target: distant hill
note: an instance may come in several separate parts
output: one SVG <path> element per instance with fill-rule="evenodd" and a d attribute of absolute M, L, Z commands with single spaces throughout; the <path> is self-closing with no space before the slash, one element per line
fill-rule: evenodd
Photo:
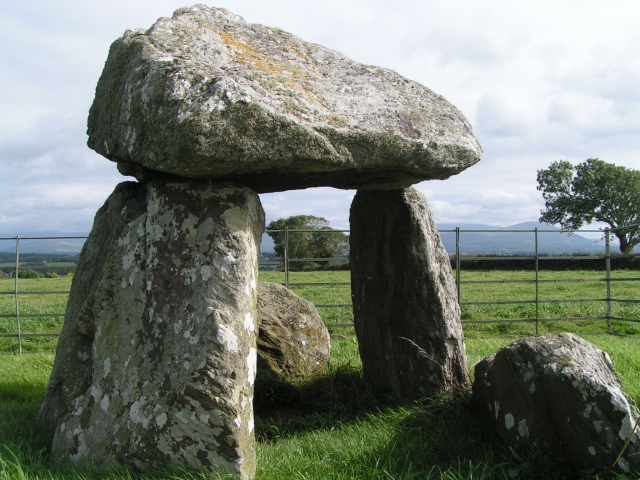
<path fill-rule="evenodd" d="M 578 234 L 562 233 L 561 229 L 533 221 L 505 227 L 500 227 L 484 224 L 438 224 L 444 245 L 449 253 L 455 253 L 455 233 L 450 231 L 457 227 L 461 229 L 460 241 L 462 253 L 468 255 L 494 254 L 501 255 L 532 255 L 535 251 L 535 237 L 533 230 L 538 227 L 538 250 L 540 254 L 554 255 L 583 253 L 588 254 L 601 254 L 604 250 L 604 242 L 586 238 Z M 83 238 L 42 239 L 41 237 L 86 237 L 88 232 L 71 232 L 45 231 L 20 233 L 20 253 L 41 253 L 73 255 L 79 253 L 85 241 Z M 0 240 L 0 252 L 15 252 L 15 234 L 0 234 L 0 238 L 12 238 L 8 240 Z M 262 252 L 273 252 L 273 241 L 266 233 L 262 239 Z M 523 230 L 527 232 L 513 232 L 512 230 Z"/>
<path fill-rule="evenodd" d="M 504 255 L 535 255 L 535 235 L 534 230 L 538 227 L 538 254 L 547 255 L 574 254 L 578 253 L 589 254 L 602 254 L 604 250 L 604 242 L 586 238 L 578 234 L 563 233 L 562 230 L 553 226 L 532 221 L 505 227 L 499 227 L 487 225 L 474 224 L 460 225 L 460 249 L 462 254 L 473 255 L 491 254 Z M 438 225 L 444 245 L 449 253 L 454 253 L 456 249 L 455 233 L 445 231 L 455 229 L 457 225 L 451 224 Z M 482 230 L 494 230 L 489 232 Z"/>
<path fill-rule="evenodd" d="M 28 232 L 20 233 L 20 253 L 38 253 L 74 255 L 80 252 L 85 241 L 85 238 L 60 238 L 50 239 L 45 237 L 84 237 L 88 236 L 88 232 L 71 232 L 49 231 L 43 231 L 41 232 Z M 4 234 L 0 233 L 0 252 L 15 252 L 16 244 L 15 238 L 17 234 Z M 2 240 L 2 238 L 11 238 L 8 240 Z"/>

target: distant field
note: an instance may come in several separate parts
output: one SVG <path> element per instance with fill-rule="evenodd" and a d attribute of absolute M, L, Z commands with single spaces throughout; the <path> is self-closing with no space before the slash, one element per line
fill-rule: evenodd
<path fill-rule="evenodd" d="M 591 299 L 586 302 L 542 303 L 538 304 L 538 319 L 605 316 L 607 312 L 606 302 L 593 300 L 605 299 L 607 295 L 605 281 L 579 281 L 604 279 L 604 272 L 582 270 L 578 271 L 540 271 L 540 280 L 550 280 L 539 285 L 539 297 L 540 301 Z M 72 278 L 61 277 L 52 279 L 20 279 L 18 296 L 21 319 L 21 333 L 59 333 L 64 317 L 29 316 L 24 315 L 65 314 L 67 293 L 47 294 L 32 292 L 69 292 Z M 491 305 L 462 305 L 462 317 L 466 336 L 522 336 L 535 334 L 536 305 L 532 303 Z M 462 282 L 493 281 L 499 283 L 462 283 L 461 288 L 461 302 L 535 301 L 535 283 L 502 283 L 508 281 L 533 281 L 536 275 L 529 271 L 462 271 L 461 278 Z M 289 279 L 292 291 L 318 305 L 351 305 L 350 285 L 294 285 L 298 283 L 349 283 L 350 271 L 329 271 L 325 272 L 291 272 Z M 607 327 L 606 320 L 543 321 L 538 324 L 538 332 L 573 331 L 579 333 L 606 333 Z M 620 300 L 640 300 L 640 281 L 612 281 L 611 297 Z M 350 324 L 354 321 L 351 307 L 318 307 L 319 312 L 326 324 Z M 15 315 L 14 279 L 0 279 L 0 315 Z M 640 321 L 640 304 L 612 302 L 612 316 Z M 29 351 L 54 350 L 57 339 L 53 338 L 36 338 L 23 338 L 23 349 Z M 633 335 L 640 333 L 640 323 L 614 321 L 612 327 L 615 333 Z M 17 330 L 15 317 L 0 318 L 0 334 L 14 334 Z M 284 284 L 284 273 L 280 271 L 261 271 L 259 279 Z M 620 270 L 612 273 L 613 279 L 640 278 L 640 270 Z M 16 351 L 17 346 L 16 338 L 0 338 L 0 352 Z M 329 327 L 333 333 L 347 333 L 352 331 L 352 327 Z M 528 322 L 482 323 L 469 323 L 522 319 Z"/>

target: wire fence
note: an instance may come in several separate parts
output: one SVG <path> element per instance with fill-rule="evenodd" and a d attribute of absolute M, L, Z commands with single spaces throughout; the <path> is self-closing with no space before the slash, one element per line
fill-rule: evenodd
<path fill-rule="evenodd" d="M 515 305 L 533 306 L 535 311 L 531 318 L 462 319 L 462 324 L 499 324 L 524 322 L 534 323 L 536 335 L 542 323 L 547 322 L 589 320 L 605 321 L 607 333 L 612 333 L 612 321 L 639 323 L 640 319 L 617 316 L 612 313 L 614 304 L 640 304 L 640 296 L 636 287 L 634 298 L 618 298 L 612 294 L 612 286 L 617 282 L 639 282 L 640 276 L 613 276 L 612 262 L 620 264 L 620 260 L 635 260 L 640 254 L 624 254 L 611 252 L 611 230 L 581 230 L 577 233 L 603 233 L 605 246 L 603 254 L 587 255 L 545 255 L 540 253 L 539 240 L 541 234 L 558 234 L 558 230 L 531 229 L 513 230 L 473 230 L 456 228 L 449 230 L 440 230 L 440 234 L 455 234 L 455 250 L 451 255 L 451 261 L 458 291 L 458 298 L 463 300 L 465 289 L 480 285 L 511 284 L 528 284 L 533 286 L 533 298 L 510 300 L 480 301 L 460 301 L 460 306 Z M 13 275 L 11 289 L 0 290 L 0 297 L 12 297 L 12 312 L 0 313 L 0 320 L 13 322 L 13 333 L 1 333 L 10 329 L 6 325 L 0 332 L 0 338 L 16 338 L 18 353 L 22 353 L 22 340 L 32 337 L 57 337 L 60 333 L 23 332 L 22 324 L 25 319 L 35 318 L 64 317 L 64 312 L 21 313 L 21 297 L 39 295 L 53 295 L 68 296 L 70 291 L 34 291 L 21 289 L 21 271 L 28 267 L 20 263 L 20 242 L 30 240 L 82 240 L 87 238 L 78 236 L 58 237 L 0 237 L 0 241 L 15 241 L 15 257 L 10 268 Z M 469 233 L 515 233 L 519 235 L 533 235 L 533 253 L 525 255 L 462 255 L 462 236 Z M 313 232 L 315 234 L 349 233 L 345 230 L 336 231 L 298 230 L 285 229 L 266 233 L 284 233 L 284 258 L 259 261 L 261 265 L 279 266 L 283 276 L 283 283 L 287 288 L 315 286 L 347 286 L 350 282 L 291 282 L 292 265 L 302 262 L 321 262 L 335 265 L 348 262 L 348 256 L 328 258 L 289 258 L 289 246 L 293 235 Z M 482 263 L 482 268 L 491 269 L 500 262 L 508 262 L 512 265 L 519 263 L 528 264 L 533 275 L 531 279 L 466 280 L 462 278 L 464 266 Z M 573 263 L 583 261 L 600 263 L 601 276 L 586 278 L 562 278 L 546 279 L 540 278 L 541 265 L 547 262 L 569 260 Z M 603 282 L 606 287 L 606 296 L 597 298 L 574 298 L 544 299 L 541 294 L 541 286 L 552 283 L 556 285 L 578 282 Z M 603 315 L 576 317 L 565 317 L 561 316 L 547 317 L 541 314 L 541 305 L 562 303 L 593 302 L 605 304 L 607 312 Z M 351 302 L 330 304 L 315 304 L 319 308 L 352 308 Z M 327 323 L 328 326 L 339 327 L 352 326 L 353 323 Z M 23 303 L 29 304 L 29 300 L 22 300 Z M 635 273 L 636 269 L 626 270 Z M 562 233 L 576 233 L 566 231 Z"/>

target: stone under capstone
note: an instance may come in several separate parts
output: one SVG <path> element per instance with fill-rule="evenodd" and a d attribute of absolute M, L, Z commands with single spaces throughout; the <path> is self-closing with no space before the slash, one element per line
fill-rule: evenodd
<path fill-rule="evenodd" d="M 148 183 L 121 183 L 96 215 L 93 229 L 83 249 L 73 282 L 53 370 L 39 416 L 40 424 L 55 431 L 51 455 L 77 463 L 123 464 L 146 470 L 167 463 L 236 473 L 239 478 L 253 478 L 255 467 L 252 396 L 257 363 L 256 340 L 256 304 L 259 243 L 264 227 L 264 215 L 257 194 L 249 189 L 209 181 L 169 182 L 154 180 Z"/>
<path fill-rule="evenodd" d="M 88 123 L 89 147 L 118 164 L 121 172 L 144 179 L 161 173 L 185 177 L 226 179 L 250 187 L 259 193 L 322 186 L 353 189 L 372 188 L 403 188 L 423 180 L 447 178 L 478 162 L 482 152 L 468 121 L 451 103 L 427 88 L 388 69 L 358 63 L 333 50 L 307 42 L 279 29 L 249 23 L 227 10 L 198 5 L 177 10 L 171 18 L 160 18 L 150 29 L 129 31 L 112 44 L 91 108 Z"/>
<path fill-rule="evenodd" d="M 415 399 L 460 388 L 468 384 L 467 361 L 456 287 L 447 253 L 442 243 L 424 196 L 414 188 L 398 190 L 374 190 L 358 191 L 352 203 L 350 214 L 350 243 L 351 285 L 355 327 L 365 379 L 376 391 L 405 399 Z"/>

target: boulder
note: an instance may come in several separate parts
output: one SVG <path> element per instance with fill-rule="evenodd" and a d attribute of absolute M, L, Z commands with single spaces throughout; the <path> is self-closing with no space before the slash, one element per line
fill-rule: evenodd
<path fill-rule="evenodd" d="M 198 5 L 177 10 L 171 18 L 160 18 L 150 29 L 129 31 L 112 44 L 88 119 L 89 147 L 118 164 L 121 172 L 142 179 L 162 173 L 192 178 L 228 179 L 261 193 L 320 186 L 343 188 L 402 188 L 427 179 L 445 179 L 478 162 L 482 152 L 469 123 L 454 106 L 430 90 L 387 69 L 356 63 L 338 52 L 305 41 L 279 29 L 246 23 L 242 18 L 226 10 Z"/>
<path fill-rule="evenodd" d="M 55 431 L 52 449 L 53 458 L 98 464 L 120 463 L 144 470 L 168 463 L 215 471 L 230 471 L 240 478 L 252 478 L 255 470 L 255 447 L 252 399 L 257 360 L 256 343 L 256 297 L 259 245 L 265 218 L 256 192 L 203 179 L 175 183 L 153 180 L 148 183 L 120 183 L 96 216 L 93 229 L 82 251 L 71 291 L 53 370 L 39 415 L 40 424 Z"/>
<path fill-rule="evenodd" d="M 312 303 L 300 297 L 282 285 L 260 281 L 258 285 L 257 295 L 258 327 L 257 347 L 258 351 L 258 375 L 270 376 L 289 382 L 296 382 L 309 379 L 324 369 L 330 360 L 331 342 L 329 333 L 323 321 Z"/>
<path fill-rule="evenodd" d="M 473 387 L 474 398 L 489 417 L 499 438 L 511 446 L 528 444 L 548 449 L 553 454 L 578 467 L 602 470 L 611 468 L 628 438 L 634 436 L 617 467 L 624 471 L 640 468 L 640 442 L 633 430 L 637 417 L 623 391 L 608 355 L 576 335 L 568 334 L 547 334 L 521 339 L 505 347 L 476 365 Z"/>
<path fill-rule="evenodd" d="M 407 399 L 413 399 L 458 388 L 468 384 L 468 376 L 465 347 L 455 282 L 453 278 L 448 255 L 443 246 L 424 196 L 413 188 L 399 190 L 376 190 L 358 191 L 352 203 L 350 215 L 350 246 L 351 280 L 355 327 L 365 377 L 374 390 Z"/>

